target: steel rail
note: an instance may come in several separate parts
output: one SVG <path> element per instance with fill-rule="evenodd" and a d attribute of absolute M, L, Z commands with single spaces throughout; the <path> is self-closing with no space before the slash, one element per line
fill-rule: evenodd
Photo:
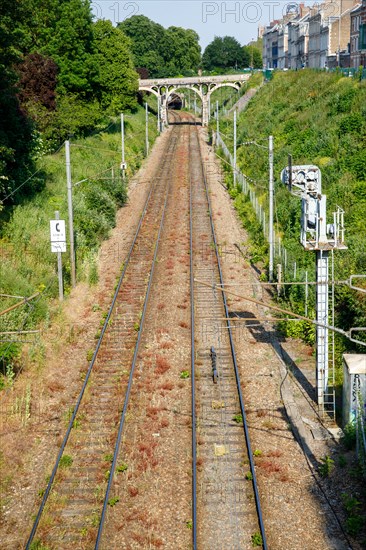
<path fill-rule="evenodd" d="M 190 218 L 190 282 L 191 304 L 191 399 L 192 421 L 192 536 L 193 550 L 197 550 L 197 447 L 196 449 L 197 442 L 196 431 L 195 388 L 195 325 L 194 294 L 193 249 L 193 231 L 192 208 L 192 180 L 190 176 L 189 216 Z"/>
<path fill-rule="evenodd" d="M 102 537 L 106 516 L 107 509 L 110 493 L 117 464 L 121 443 L 126 414 L 128 406 L 139 349 L 141 339 L 144 326 L 147 307 L 154 274 L 155 266 L 158 252 L 161 233 L 163 228 L 167 203 L 171 185 L 170 180 L 166 187 L 164 204 L 161 217 L 161 221 L 155 243 L 155 248 L 151 266 L 150 274 L 143 307 L 139 329 L 129 376 L 127 389 L 125 395 L 124 404 L 120 419 L 117 438 L 107 486 L 104 499 L 95 546 L 95 550 L 99 549 Z M 165 168 L 166 160 L 165 161 L 163 167 Z M 174 141 L 174 151 L 176 143 Z"/>
<path fill-rule="evenodd" d="M 138 238 L 143 221 L 146 215 L 151 198 L 157 186 L 157 178 L 151 187 L 144 205 L 133 240 L 123 265 L 123 269 L 106 318 L 92 358 L 81 389 L 74 408 L 63 440 L 58 454 L 49 480 L 41 502 L 40 506 L 33 524 L 32 529 L 26 544 L 26 550 L 30 550 L 36 532 L 45 506 L 52 488 L 57 471 L 75 421 L 78 411 L 95 363 L 100 348 L 115 306 L 118 296 L 121 287 L 134 250 L 136 242 Z"/>
<path fill-rule="evenodd" d="M 231 353 L 233 361 L 236 381 L 242 418 L 245 438 L 252 477 L 252 482 L 255 498 L 256 507 L 262 541 L 263 550 L 268 550 L 262 513 L 257 482 L 248 426 L 246 415 L 243 395 L 241 390 L 241 386 L 238 366 L 230 321 L 228 321 L 227 326 L 230 344 Z M 203 162 L 200 163 L 207 202 L 212 235 L 218 267 L 220 283 L 223 287 L 223 277 L 219 253 L 214 226 L 212 213 L 211 202 L 209 197 L 207 181 L 203 166 Z M 221 287 L 221 290 L 226 318 L 229 318 L 229 312 L 225 292 Z M 198 137 L 200 158 L 202 159 L 201 145 Z"/>

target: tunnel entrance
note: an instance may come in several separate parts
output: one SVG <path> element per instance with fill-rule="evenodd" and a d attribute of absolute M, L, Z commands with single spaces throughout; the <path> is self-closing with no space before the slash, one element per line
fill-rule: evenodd
<path fill-rule="evenodd" d="M 168 100 L 168 109 L 181 110 L 183 106 L 183 102 L 181 96 L 175 93 L 172 93 Z"/>

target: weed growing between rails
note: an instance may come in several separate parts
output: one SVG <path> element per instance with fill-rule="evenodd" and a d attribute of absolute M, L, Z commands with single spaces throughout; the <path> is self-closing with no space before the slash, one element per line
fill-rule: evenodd
<path fill-rule="evenodd" d="M 191 534 L 185 523 L 191 518 L 190 435 L 190 381 L 180 378 L 181 369 L 189 363 L 190 341 L 188 330 L 178 325 L 180 321 L 189 322 L 188 308 L 179 308 L 189 302 L 189 261 L 187 237 L 187 194 L 186 165 L 182 157 L 186 142 L 182 140 L 178 146 L 170 170 L 171 188 L 154 273 L 154 277 L 145 322 L 125 426 L 125 431 L 118 460 L 128 464 L 128 470 L 116 476 L 111 491 L 113 496 L 119 496 L 121 501 L 112 508 L 108 507 L 102 543 L 102 547 L 123 547 L 131 543 L 140 548 L 189 547 Z M 184 135 L 188 127 L 183 127 Z"/>

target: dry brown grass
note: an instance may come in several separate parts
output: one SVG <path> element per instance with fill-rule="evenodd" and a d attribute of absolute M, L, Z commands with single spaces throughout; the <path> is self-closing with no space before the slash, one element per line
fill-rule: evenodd
<path fill-rule="evenodd" d="M 159 407 L 148 407 L 146 411 L 146 416 L 150 418 L 157 418 L 157 415 L 164 409 Z"/>
<path fill-rule="evenodd" d="M 54 393 L 62 391 L 65 389 L 65 385 L 57 378 L 53 378 L 49 380 L 47 384 L 47 387 L 50 393 Z"/>
<path fill-rule="evenodd" d="M 136 497 L 139 493 L 139 491 L 137 487 L 131 486 L 130 486 L 128 490 L 130 497 Z"/>
<path fill-rule="evenodd" d="M 161 343 L 160 344 L 160 348 L 163 349 L 170 349 L 174 347 L 174 346 L 172 342 L 165 341 Z"/>
<path fill-rule="evenodd" d="M 156 355 L 156 362 L 155 373 L 160 375 L 165 373 L 171 368 L 169 363 L 166 358 L 160 355 Z"/>
<path fill-rule="evenodd" d="M 171 382 L 166 382 L 160 386 L 159 387 L 160 389 L 170 391 L 173 389 L 174 389 L 174 384 Z"/>
<path fill-rule="evenodd" d="M 154 538 L 151 540 L 151 544 L 155 547 L 157 548 L 161 548 L 165 545 L 164 544 L 162 540 L 163 539 L 158 538 Z"/>
<path fill-rule="evenodd" d="M 277 458 L 282 456 L 283 455 L 282 451 L 281 451 L 277 449 L 270 451 L 266 453 L 266 456 L 271 457 L 277 457 Z"/>
<path fill-rule="evenodd" d="M 160 426 L 161 428 L 165 428 L 169 426 L 169 421 L 165 416 L 161 421 Z"/>
<path fill-rule="evenodd" d="M 281 467 L 277 464 L 269 460 L 260 460 L 262 461 L 258 461 L 258 466 L 264 473 L 269 475 L 275 473 L 281 472 Z"/>

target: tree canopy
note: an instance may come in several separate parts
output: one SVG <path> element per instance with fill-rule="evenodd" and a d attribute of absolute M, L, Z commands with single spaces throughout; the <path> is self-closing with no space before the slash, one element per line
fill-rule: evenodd
<path fill-rule="evenodd" d="M 132 107 L 136 105 L 137 74 L 133 67 L 131 51 L 130 50 L 130 41 L 123 33 L 120 29 L 114 27 L 110 21 L 100 20 L 94 24 L 93 31 L 95 51 L 93 62 L 98 69 L 96 80 L 97 86 L 97 94 L 100 100 L 102 107 L 107 109 L 110 114 L 114 115 Z"/>
<path fill-rule="evenodd" d="M 17 200 L 20 195 L 14 191 L 21 185 L 20 193 L 24 195 L 39 188 L 41 180 L 32 178 L 29 184 L 22 184 L 34 171 L 34 156 L 56 146 L 70 134 L 81 135 L 106 120 L 106 115 L 113 115 L 136 106 L 137 74 L 133 67 L 130 40 L 109 21 L 93 21 L 90 0 L 25 0 L 19 1 L 3 0 L 0 5 L 0 201 L 9 196 L 11 200 Z"/>
<path fill-rule="evenodd" d="M 239 42 L 233 37 L 225 36 L 223 37 L 215 37 L 213 41 L 206 47 L 202 57 L 202 65 L 204 69 L 209 70 L 217 69 L 238 68 L 242 67 L 243 65 L 244 52 Z"/>
<path fill-rule="evenodd" d="M 190 29 L 185 29 L 173 26 L 166 29 L 143 15 L 134 15 L 117 26 L 131 39 L 133 58 L 136 67 L 147 69 L 151 78 L 158 77 L 185 75 L 189 75 L 197 72 L 201 60 L 201 56 L 199 42 L 199 38 L 196 32 Z"/>
<path fill-rule="evenodd" d="M 16 94 L 16 86 L 17 76 L 13 65 L 21 60 L 21 53 L 19 46 L 23 34 L 19 27 L 25 19 L 25 12 L 21 3 L 8 0 L 3 0 L 0 6 L 0 200 L 15 192 L 19 180 L 26 180 L 34 169 L 32 158 L 33 143 L 32 136 L 32 124 L 20 107 Z"/>

